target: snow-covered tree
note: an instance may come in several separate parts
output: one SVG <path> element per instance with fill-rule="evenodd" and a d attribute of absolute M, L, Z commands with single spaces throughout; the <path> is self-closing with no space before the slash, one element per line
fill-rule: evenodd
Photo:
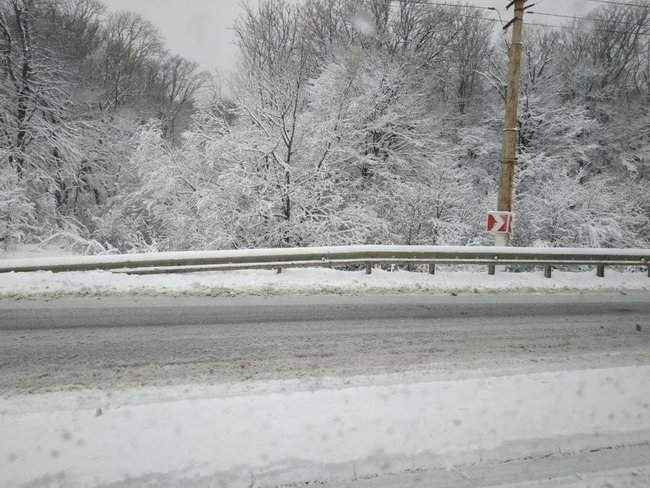
<path fill-rule="evenodd" d="M 240 55 L 232 76 L 206 76 L 197 64 L 167 51 L 155 25 L 131 12 L 108 12 L 99 0 L 6 0 L 0 6 L 0 240 L 29 241 L 62 234 L 88 251 L 220 248 L 358 243 L 469 244 L 490 242 L 481 225 L 486 211 L 495 207 L 502 125 L 507 46 L 485 13 L 469 6 L 432 5 L 418 0 L 264 0 L 244 6 L 235 30 Z M 589 21 L 578 21 L 567 30 L 527 26 L 521 94 L 519 156 L 516 174 L 516 243 L 521 245 L 650 246 L 650 194 L 646 191 L 650 174 L 650 54 L 647 41 L 648 9 L 611 5 L 592 11 Z"/>

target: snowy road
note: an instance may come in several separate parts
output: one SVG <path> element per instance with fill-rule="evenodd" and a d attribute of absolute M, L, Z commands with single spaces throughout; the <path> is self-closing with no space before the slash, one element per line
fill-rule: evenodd
<path fill-rule="evenodd" d="M 447 488 L 468 487 L 537 488 L 650 487 L 650 294 L 581 295 L 333 297 L 211 298 L 68 299 L 49 302 L 0 301 L 0 487 L 227 487 L 324 486 L 331 488 Z"/>
<path fill-rule="evenodd" d="M 474 368 L 520 372 L 596 366 L 622 366 L 650 363 L 650 293 L 634 295 L 542 295 L 454 297 L 397 296 L 393 297 L 287 297 L 219 299 L 199 298 L 71 299 L 48 302 L 0 301 L 0 392 L 32 392 L 83 387 L 114 387 L 282 379 L 301 377 L 344 376 L 422 370 L 432 370 L 447 373 Z"/>

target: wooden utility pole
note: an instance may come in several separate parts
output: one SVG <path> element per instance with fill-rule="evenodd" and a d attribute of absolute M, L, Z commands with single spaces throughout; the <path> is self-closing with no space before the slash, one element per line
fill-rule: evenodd
<path fill-rule="evenodd" d="M 646 100 L 646 104 L 650 105 L 650 36 L 646 42 Z"/>
<path fill-rule="evenodd" d="M 504 130 L 502 146 L 501 165 L 499 184 L 498 210 L 504 212 L 512 212 L 512 204 L 514 173 L 517 160 L 517 149 L 519 136 L 518 117 L 518 110 L 523 44 L 523 22 L 526 0 L 513 0 L 508 4 L 507 8 L 514 6 L 514 17 L 504 28 L 512 27 L 512 35 L 511 44 L 509 49 L 508 78 L 505 107 Z M 509 234 L 496 235 L 496 244 L 504 246 L 508 244 Z"/>
<path fill-rule="evenodd" d="M 645 96 L 646 110 L 650 110 L 650 39 L 649 37 L 646 43 L 645 76 Z M 648 162 L 650 162 L 650 127 L 645 127 L 645 150 L 643 153 L 643 162 L 645 163 L 645 167 L 648 167 Z M 650 266 L 648 266 L 648 276 L 650 276 Z"/>

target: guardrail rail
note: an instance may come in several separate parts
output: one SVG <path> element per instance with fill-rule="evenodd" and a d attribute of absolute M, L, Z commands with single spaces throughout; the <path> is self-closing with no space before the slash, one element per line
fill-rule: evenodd
<path fill-rule="evenodd" d="M 434 274 L 438 264 L 452 265 L 456 264 L 487 265 L 489 274 L 495 274 L 497 265 L 523 264 L 544 266 L 545 276 L 551 278 L 553 267 L 567 265 L 595 265 L 598 277 L 605 277 L 605 266 L 638 266 L 646 268 L 650 278 L 650 249 L 531 248 L 495 247 L 421 246 L 360 245 L 354 246 L 232 250 L 218 251 L 195 251 L 160 253 L 61 257 L 0 260 L 0 273 L 45 271 L 56 272 L 107 270 L 132 274 L 154 274 L 245 269 L 276 269 L 280 272 L 283 268 L 302 267 L 365 265 L 366 273 L 371 274 L 373 265 L 380 264 L 424 264 L 429 266 L 429 273 Z"/>

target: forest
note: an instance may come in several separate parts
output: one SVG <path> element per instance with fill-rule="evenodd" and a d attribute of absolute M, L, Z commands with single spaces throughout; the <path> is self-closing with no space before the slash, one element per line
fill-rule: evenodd
<path fill-rule="evenodd" d="M 496 208 L 508 42 L 500 20 L 493 13 L 470 6 L 454 7 L 417 0 L 262 0 L 245 4 L 234 27 L 239 58 L 231 73 L 208 73 L 196 63 L 168 51 L 160 31 L 149 20 L 130 12 L 110 12 L 99 0 L 0 0 L 0 247 L 55 244 L 80 253 L 119 253 L 178 250 L 359 244 L 479 245 L 493 242 L 483 229 L 485 213 Z M 529 16 L 525 27 L 513 246 L 650 247 L 650 2 L 637 0 L 640 6 L 602 5 L 584 17 L 564 20 Z"/>

